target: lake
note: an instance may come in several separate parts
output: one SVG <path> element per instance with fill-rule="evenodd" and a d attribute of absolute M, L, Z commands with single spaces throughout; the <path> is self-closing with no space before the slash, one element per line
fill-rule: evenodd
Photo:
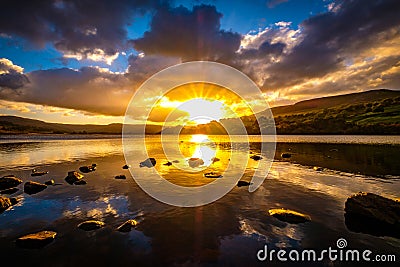
<path fill-rule="evenodd" d="M 43 182 L 53 178 L 57 184 L 33 195 L 23 193 L 23 185 L 18 186 L 20 190 L 6 197 L 18 197 L 19 203 L 0 214 L 0 249 L 3 261 L 21 265 L 28 262 L 33 265 L 56 266 L 107 266 L 111 265 L 166 266 L 288 266 L 288 263 L 257 261 L 256 253 L 267 244 L 269 249 L 311 249 L 320 250 L 336 246 L 336 242 L 340 237 L 346 239 L 349 247 L 361 250 L 369 249 L 375 254 L 393 254 L 400 260 L 400 239 L 348 229 L 344 216 L 344 203 L 349 196 L 361 190 L 392 198 L 400 198 L 400 136 L 277 136 L 276 152 L 271 160 L 261 149 L 260 136 L 250 136 L 248 146 L 246 136 L 181 136 L 178 143 L 173 139 L 165 138 L 164 149 L 160 145 L 160 136 L 148 136 L 145 143 L 149 156 L 158 160 L 155 168 L 141 168 L 140 175 L 145 176 L 155 171 L 172 184 L 188 187 L 197 187 L 212 183 L 214 179 L 205 178 L 203 174 L 208 171 L 223 172 L 231 164 L 231 158 L 238 156 L 245 158 L 242 180 L 248 181 L 265 159 L 273 161 L 269 174 L 260 187 L 254 192 L 250 193 L 247 188 L 234 186 L 225 196 L 207 205 L 187 208 L 171 206 L 160 202 L 146 194 L 134 180 L 130 171 L 135 175 L 139 163 L 146 159 L 136 136 L 128 136 L 125 140 L 125 153 L 132 155 L 131 170 L 121 169 L 126 163 L 120 136 L 76 136 L 22 135 L 18 136 L 0 136 L 0 177 L 12 174 L 22 179 Z M 41 249 L 24 249 L 16 246 L 15 241 L 20 236 L 42 230 L 52 230 L 58 233 L 55 241 Z M 291 224 L 280 221 L 268 214 L 269 209 L 282 207 L 309 214 L 313 221 L 302 224 Z M 97 163 L 97 171 L 85 174 L 86 185 L 69 185 L 64 180 L 68 172 L 93 163 Z M 91 219 L 104 221 L 105 227 L 95 231 L 86 232 L 77 228 L 78 223 Z M 115 231 L 116 227 L 129 219 L 136 219 L 139 223 L 136 228 L 127 234 Z M 308 265 L 321 266 L 349 266 L 349 263 L 336 261 L 333 265 L 327 259 Z M 204 164 L 192 168 L 188 164 L 189 158 L 201 158 Z M 45 176 L 31 177 L 31 169 L 49 171 Z M 163 152 L 173 147 L 178 149 L 168 156 Z M 126 174 L 127 180 L 113 179 L 116 175 Z M 264 157 L 259 161 L 250 159 L 251 154 Z M 292 157 L 285 159 L 281 158 L 281 153 L 290 153 Z M 171 166 L 163 165 L 171 160 L 180 160 Z M 230 177 L 223 174 L 221 181 L 229 181 Z M 312 167 L 321 167 L 318 172 Z M 152 179 L 147 182 L 156 184 Z"/>

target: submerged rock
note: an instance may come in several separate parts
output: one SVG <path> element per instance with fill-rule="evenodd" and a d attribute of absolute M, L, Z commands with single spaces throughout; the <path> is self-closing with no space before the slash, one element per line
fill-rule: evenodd
<path fill-rule="evenodd" d="M 200 158 L 190 158 L 188 161 L 189 166 L 193 168 L 198 167 L 204 164 L 204 161 Z"/>
<path fill-rule="evenodd" d="M 128 220 L 118 227 L 117 226 L 117 231 L 123 232 L 127 232 L 132 231 L 130 230 L 138 224 L 136 220 L 131 219 L 129 220 Z"/>
<path fill-rule="evenodd" d="M 52 179 L 47 181 L 43 184 L 48 185 L 55 185 L 55 181 Z"/>
<path fill-rule="evenodd" d="M 36 182 L 31 181 L 27 181 L 24 185 L 24 192 L 28 194 L 35 194 L 42 191 L 47 188 L 47 185 Z"/>
<path fill-rule="evenodd" d="M 33 169 L 31 175 L 32 176 L 40 176 L 50 173 L 47 171 L 38 171 L 35 169 Z"/>
<path fill-rule="evenodd" d="M 17 192 L 18 190 L 19 192 L 19 189 L 14 187 L 15 188 L 11 188 L 0 191 L 0 194 L 5 194 L 9 195 Z"/>
<path fill-rule="evenodd" d="M 81 230 L 89 231 L 98 229 L 103 227 L 105 224 L 104 222 L 93 220 L 89 220 L 78 224 L 78 228 L 83 229 Z"/>
<path fill-rule="evenodd" d="M 77 181 L 78 181 L 85 177 L 84 176 L 78 172 L 74 171 L 70 171 L 65 179 L 66 182 L 72 185 L 73 184 Z"/>
<path fill-rule="evenodd" d="M 86 173 L 92 172 L 96 170 L 96 166 L 98 165 L 95 164 L 93 164 L 89 166 L 81 166 L 79 169 L 81 172 Z"/>
<path fill-rule="evenodd" d="M 148 167 L 148 168 L 152 167 L 156 165 L 156 160 L 153 158 L 147 158 L 149 159 L 144 160 L 146 161 L 140 162 L 140 167 Z"/>
<path fill-rule="evenodd" d="M 204 176 L 207 178 L 221 178 L 222 176 L 220 173 L 216 172 L 207 172 L 209 173 L 205 173 Z"/>
<path fill-rule="evenodd" d="M 13 198 L 9 198 L 0 196 L 0 213 L 1 213 L 6 210 L 13 205 L 15 205 L 18 201 L 17 199 Z"/>
<path fill-rule="evenodd" d="M 52 242 L 55 238 L 57 234 L 56 232 L 50 231 L 40 231 L 40 232 L 29 234 L 21 237 L 16 240 L 16 244 L 20 247 L 27 248 L 40 248 Z"/>
<path fill-rule="evenodd" d="M 251 185 L 252 183 L 245 181 L 238 181 L 237 185 L 238 187 L 247 186 Z"/>
<path fill-rule="evenodd" d="M 119 175 L 115 176 L 115 179 L 126 179 L 126 176 L 122 174 L 123 175 Z"/>
<path fill-rule="evenodd" d="M 291 158 L 292 155 L 289 153 L 286 152 L 281 154 L 281 158 Z"/>
<path fill-rule="evenodd" d="M 130 165 L 125 165 L 121 168 L 125 169 L 129 169 L 130 167 Z"/>
<path fill-rule="evenodd" d="M 323 168 L 321 167 L 315 166 L 314 165 L 313 170 L 318 171 L 323 171 Z"/>
<path fill-rule="evenodd" d="M 81 180 L 76 181 L 72 184 L 77 185 L 85 185 L 88 183 L 86 181 L 81 179 Z"/>
<path fill-rule="evenodd" d="M 250 158 L 256 161 L 260 160 L 263 158 L 261 156 L 257 155 L 252 155 L 254 156 L 250 156 Z"/>
<path fill-rule="evenodd" d="M 378 236 L 386 235 L 389 236 L 400 237 L 400 203 L 398 200 L 394 200 L 371 193 L 360 192 L 351 196 L 346 200 L 345 207 L 345 222 L 347 227 L 354 232 L 360 232 L 372 234 Z"/>
<path fill-rule="evenodd" d="M 213 157 L 212 159 L 212 163 L 214 163 L 220 161 L 220 159 L 216 157 Z"/>
<path fill-rule="evenodd" d="M 287 209 L 281 208 L 277 209 L 270 209 L 269 212 L 270 215 L 280 220 L 285 222 L 297 224 L 298 223 L 303 223 L 311 220 L 310 216 L 303 214 L 299 212 Z"/>
<path fill-rule="evenodd" d="M 1 178 L 0 179 L 0 190 L 2 190 L 12 188 L 17 186 L 23 182 L 22 180 L 18 178 L 13 175 L 7 175 L 9 176 L 5 176 Z"/>
<path fill-rule="evenodd" d="M 179 163 L 179 160 L 174 160 L 171 162 L 175 163 Z"/>

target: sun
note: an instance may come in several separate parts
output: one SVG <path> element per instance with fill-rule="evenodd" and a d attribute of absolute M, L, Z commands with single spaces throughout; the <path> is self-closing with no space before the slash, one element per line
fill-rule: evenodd
<path fill-rule="evenodd" d="M 205 124 L 210 122 L 214 120 L 217 121 L 221 119 L 225 114 L 224 104 L 217 100 L 212 100 L 201 98 L 194 98 L 186 101 L 176 108 L 189 114 L 189 120 L 197 124 Z"/>

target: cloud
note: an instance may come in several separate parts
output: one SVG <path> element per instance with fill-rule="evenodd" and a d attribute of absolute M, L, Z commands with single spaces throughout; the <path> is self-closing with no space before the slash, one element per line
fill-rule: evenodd
<path fill-rule="evenodd" d="M 0 58 L 0 89 L 3 88 L 16 89 L 21 87 L 24 85 L 29 82 L 29 79 L 21 72 L 23 72 L 23 68 L 19 66 L 15 65 L 9 60 L 5 58 Z"/>
<path fill-rule="evenodd" d="M 185 61 L 196 60 L 210 60 L 221 61 L 232 56 L 238 50 L 240 45 L 241 35 L 237 33 L 226 31 L 220 29 L 220 21 L 222 14 L 218 12 L 214 6 L 204 5 L 194 6 L 191 11 L 182 6 L 174 8 L 166 7 L 159 9 L 152 19 L 150 30 L 144 33 L 143 37 L 132 41 L 132 43 L 135 49 L 143 52 L 148 55 L 160 55 L 180 57 Z"/>
<path fill-rule="evenodd" d="M 277 63 L 270 66 L 267 69 L 269 77 L 265 81 L 263 87 L 270 90 L 295 85 L 310 79 L 323 76 L 346 67 L 344 60 L 355 57 L 367 49 L 372 47 L 379 46 L 398 36 L 400 31 L 400 16 L 398 16 L 400 9 L 400 2 L 395 0 L 379 1 L 365 1 L 355 0 L 353 1 L 338 1 L 335 6 L 331 11 L 314 16 L 302 22 L 301 27 L 301 41 Z"/>
<path fill-rule="evenodd" d="M 20 37 L 26 40 L 35 47 L 42 48 L 48 43 L 52 43 L 56 49 L 71 56 L 86 58 L 98 54 L 100 50 L 106 57 L 114 56 L 120 51 L 126 47 L 127 33 L 126 26 L 130 23 L 134 22 L 135 15 L 142 14 L 148 10 L 152 10 L 160 5 L 156 0 L 149 1 L 139 0 L 126 0 L 116 1 L 100 0 L 93 2 L 89 1 L 71 0 L 45 0 L 41 1 L 25 1 L 22 3 L 18 1 L 7 1 L 2 4 L 0 10 L 0 34 L 5 36 Z"/>
<path fill-rule="evenodd" d="M 268 0 L 266 4 L 268 8 L 272 8 L 276 7 L 276 6 L 286 2 L 288 2 L 288 0 Z"/>
<path fill-rule="evenodd" d="M 41 105 L 78 110 L 93 114 L 99 114 L 115 116 L 123 116 L 130 100 L 134 93 L 141 84 L 152 75 L 166 67 L 177 64 L 181 61 L 176 58 L 157 56 L 130 56 L 129 61 L 130 65 L 125 73 L 114 73 L 105 68 L 93 67 L 83 67 L 77 70 L 66 68 L 33 71 L 28 73 L 18 73 L 24 69 L 17 66 L 13 65 L 11 61 L 3 58 L 0 62 L 0 71 L 5 73 L 0 75 L 0 99 L 18 102 L 24 102 Z M 25 77 L 29 82 L 24 82 L 20 84 L 10 82 L 2 78 L 5 75 L 19 77 Z M 7 86 L 4 85 L 7 81 Z"/>

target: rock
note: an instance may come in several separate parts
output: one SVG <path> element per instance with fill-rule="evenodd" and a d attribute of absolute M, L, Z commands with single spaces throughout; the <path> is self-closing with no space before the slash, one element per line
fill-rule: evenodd
<path fill-rule="evenodd" d="M 215 172 L 208 172 L 210 173 L 206 173 L 203 175 L 207 178 L 220 178 L 223 176 L 219 173 Z"/>
<path fill-rule="evenodd" d="M 78 224 L 78 228 L 82 229 L 83 230 L 88 231 L 95 230 L 101 228 L 105 225 L 104 222 L 93 220 L 89 220 Z"/>
<path fill-rule="evenodd" d="M 56 232 L 50 231 L 42 231 L 35 233 L 26 235 L 21 237 L 16 240 L 16 244 L 20 247 L 25 248 L 41 248 L 50 243 L 54 240 L 57 234 Z"/>
<path fill-rule="evenodd" d="M 74 171 L 70 171 L 65 179 L 66 182 L 72 185 L 73 184 L 77 181 L 78 181 L 85 177 L 84 176 L 78 172 Z"/>
<path fill-rule="evenodd" d="M 171 162 L 175 163 L 179 163 L 179 160 L 174 160 Z"/>
<path fill-rule="evenodd" d="M 287 153 L 282 153 L 281 156 L 281 158 L 291 158 L 292 155 L 291 154 L 286 152 Z"/>
<path fill-rule="evenodd" d="M 122 174 L 123 175 L 119 175 L 115 176 L 115 179 L 126 179 L 126 176 Z"/>
<path fill-rule="evenodd" d="M 0 196 L 0 213 L 1 213 L 6 210 L 10 207 L 18 202 L 15 198 L 9 198 Z"/>
<path fill-rule="evenodd" d="M 188 161 L 190 167 L 194 168 L 200 166 L 204 164 L 204 161 L 200 158 L 190 158 Z"/>
<path fill-rule="evenodd" d="M 130 165 L 125 165 L 121 168 L 125 169 L 129 169 L 130 167 Z"/>
<path fill-rule="evenodd" d="M 354 232 L 360 232 L 367 233 L 379 236 L 385 235 L 389 236 L 400 237 L 400 203 L 398 200 L 394 200 L 371 193 L 360 192 L 351 196 L 346 200 L 345 207 L 345 222 L 347 227 Z"/>
<path fill-rule="evenodd" d="M 19 189 L 14 187 L 15 188 L 11 188 L 0 191 L 0 194 L 7 194 L 9 195 L 17 192 L 18 190 L 19 192 Z"/>
<path fill-rule="evenodd" d="M 31 175 L 32 176 L 41 176 L 49 173 L 47 172 L 49 171 L 38 171 L 35 169 L 33 169 Z"/>
<path fill-rule="evenodd" d="M 35 194 L 42 191 L 47 188 L 47 185 L 36 182 L 31 181 L 27 181 L 24 185 L 24 192 L 28 194 Z"/>
<path fill-rule="evenodd" d="M 270 215 L 280 220 L 285 222 L 297 224 L 298 223 L 303 223 L 311 220 L 310 216 L 303 214 L 299 212 L 287 209 L 281 208 L 279 209 L 270 209 L 269 212 Z"/>
<path fill-rule="evenodd" d="M 258 155 L 254 155 L 250 157 L 252 159 L 256 161 L 263 159 L 262 158 L 262 157 Z"/>
<path fill-rule="evenodd" d="M 156 160 L 153 158 L 149 158 L 144 161 L 140 163 L 140 167 L 148 167 L 148 168 L 152 167 L 156 165 Z"/>
<path fill-rule="evenodd" d="M 17 186 L 23 182 L 22 180 L 18 178 L 13 175 L 7 175 L 9 176 L 5 176 L 1 178 L 0 179 L 0 190 L 2 190 L 12 188 Z"/>
<path fill-rule="evenodd" d="M 128 220 L 118 227 L 117 226 L 117 231 L 123 232 L 127 232 L 132 231 L 130 230 L 138 224 L 136 220 L 131 219 L 129 220 Z"/>
<path fill-rule="evenodd" d="M 55 185 L 55 181 L 52 179 L 47 181 L 43 184 L 48 185 Z"/>
<path fill-rule="evenodd" d="M 81 179 L 81 180 L 76 181 L 72 184 L 77 185 L 85 185 L 88 183 L 86 181 Z"/>
<path fill-rule="evenodd" d="M 92 172 L 96 170 L 96 166 L 90 165 L 92 166 L 81 166 L 79 169 L 81 172 L 86 173 Z"/>
<path fill-rule="evenodd" d="M 173 163 L 169 161 L 163 164 L 163 165 L 167 166 L 171 166 L 172 164 Z"/>
<path fill-rule="evenodd" d="M 216 157 L 213 157 L 212 159 L 212 163 L 214 163 L 220 161 L 220 159 Z"/>
<path fill-rule="evenodd" d="M 314 165 L 313 170 L 318 171 L 323 171 L 323 168 L 321 167 L 315 166 Z"/>
<path fill-rule="evenodd" d="M 252 183 L 245 181 L 238 181 L 237 185 L 238 187 L 247 186 L 251 185 Z"/>

